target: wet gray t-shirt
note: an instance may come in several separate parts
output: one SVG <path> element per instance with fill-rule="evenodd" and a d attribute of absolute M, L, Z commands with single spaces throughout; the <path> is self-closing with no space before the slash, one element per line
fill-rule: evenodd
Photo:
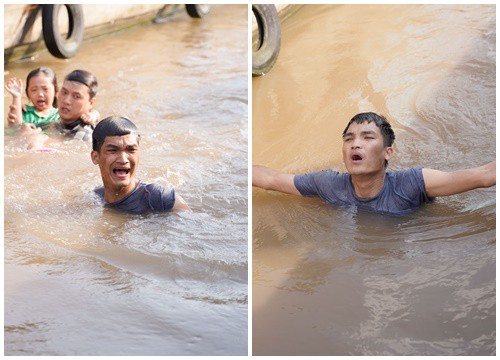
<path fill-rule="evenodd" d="M 294 176 L 294 183 L 296 187 L 303 196 L 318 196 L 325 202 L 331 205 L 341 206 L 344 205 L 356 205 L 358 208 L 382 213 L 397 214 L 405 214 L 417 208 L 422 204 L 431 202 L 435 199 L 427 196 L 422 170 L 422 168 L 411 169 L 393 172 L 387 172 L 384 181 L 384 185 L 380 193 L 374 197 L 370 198 L 361 198 L 356 195 L 352 183 L 350 174 L 327 170 Z"/>
<path fill-rule="evenodd" d="M 119 210 L 138 214 L 142 214 L 151 211 L 168 211 L 172 209 L 175 203 L 175 192 L 173 189 L 169 190 L 158 184 L 144 184 L 140 179 L 134 191 L 124 198 L 117 202 L 111 203 L 104 201 L 104 186 L 97 187 L 94 191 L 104 202 L 106 206 L 112 207 Z"/>

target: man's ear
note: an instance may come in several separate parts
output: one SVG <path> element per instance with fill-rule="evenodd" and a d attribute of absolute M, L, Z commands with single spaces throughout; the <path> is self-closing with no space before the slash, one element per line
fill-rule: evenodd
<path fill-rule="evenodd" d="M 97 151 L 93 150 L 91 152 L 91 156 L 92 162 L 96 165 L 98 165 L 99 161 L 99 153 Z"/>
<path fill-rule="evenodd" d="M 386 147 L 385 160 L 389 161 L 392 157 L 394 153 L 394 151 L 393 147 Z"/>

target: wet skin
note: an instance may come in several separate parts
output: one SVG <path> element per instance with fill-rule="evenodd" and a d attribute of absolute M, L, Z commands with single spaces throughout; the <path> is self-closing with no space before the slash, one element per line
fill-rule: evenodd
<path fill-rule="evenodd" d="M 385 171 L 384 163 L 392 157 L 393 151 L 392 147 L 385 147 L 381 131 L 374 122 L 370 123 L 365 122 L 361 124 L 354 123 L 350 125 L 346 133 L 343 137 L 343 159 L 347 169 L 351 176 L 364 175 L 371 175 L 378 174 Z"/>
<path fill-rule="evenodd" d="M 382 190 L 385 177 L 385 160 L 389 161 L 393 154 L 393 148 L 384 146 L 383 136 L 380 130 L 374 122 L 369 123 L 365 122 L 360 124 L 355 123 L 351 124 L 343 137 L 343 146 L 342 150 L 344 163 L 350 175 L 356 195 L 363 198 L 370 198 L 375 196 Z"/>
<path fill-rule="evenodd" d="M 55 94 L 55 89 L 51 79 L 43 74 L 34 76 L 30 79 L 27 85 L 27 93 L 29 98 L 33 104 L 35 108 L 38 113 L 45 114 L 48 110 L 52 109 L 52 105 L 54 100 Z"/>
<path fill-rule="evenodd" d="M 58 94 L 58 103 L 59 115 L 63 123 L 70 124 L 79 119 L 82 115 L 91 111 L 95 98 L 90 99 L 89 88 L 85 85 L 79 82 L 69 81 L 65 80 Z"/>
<path fill-rule="evenodd" d="M 100 171 L 104 186 L 104 200 L 110 203 L 118 201 L 122 199 L 134 190 L 138 181 L 135 175 L 140 159 L 139 145 L 135 133 L 122 136 L 107 136 L 99 152 L 92 150 L 91 157 L 94 164 L 99 165 Z"/>

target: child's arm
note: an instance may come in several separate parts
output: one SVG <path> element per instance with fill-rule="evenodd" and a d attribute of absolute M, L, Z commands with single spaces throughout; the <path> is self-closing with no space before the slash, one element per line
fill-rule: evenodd
<path fill-rule="evenodd" d="M 92 110 L 88 113 L 85 113 L 81 115 L 80 119 L 87 125 L 95 125 L 98 121 L 100 117 L 100 113 L 96 110 Z"/>
<path fill-rule="evenodd" d="M 8 127 L 21 124 L 23 120 L 21 99 L 22 89 L 22 82 L 20 79 L 12 78 L 8 80 L 6 86 L 5 84 L 5 88 L 12 96 L 12 103 L 9 108 L 8 119 L 7 123 Z"/>

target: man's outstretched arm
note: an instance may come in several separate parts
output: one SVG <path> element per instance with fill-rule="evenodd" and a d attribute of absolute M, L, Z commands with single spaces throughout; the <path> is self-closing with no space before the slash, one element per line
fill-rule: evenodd
<path fill-rule="evenodd" d="M 433 197 L 453 195 L 478 188 L 490 187 L 496 185 L 496 160 L 485 165 L 479 167 L 449 172 L 444 172 L 426 168 L 422 169 L 427 195 Z"/>
<path fill-rule="evenodd" d="M 300 195 L 300 193 L 295 186 L 294 181 L 294 174 L 288 174 L 280 173 L 270 168 L 263 166 L 258 165 L 254 165 L 252 169 L 252 185 L 266 190 L 272 190 L 290 194 Z"/>

